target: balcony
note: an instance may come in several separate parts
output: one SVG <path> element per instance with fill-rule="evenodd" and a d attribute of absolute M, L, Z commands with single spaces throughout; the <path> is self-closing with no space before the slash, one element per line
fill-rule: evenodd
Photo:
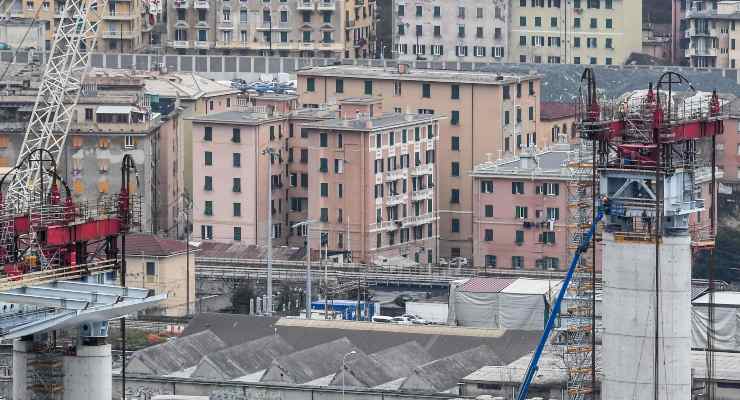
<path fill-rule="evenodd" d="M 116 31 L 111 30 L 107 31 L 103 31 L 102 33 L 102 37 L 106 39 L 133 39 L 136 35 L 136 33 L 132 31 Z"/>
<path fill-rule="evenodd" d="M 118 20 L 116 21 L 133 20 L 135 16 L 135 15 L 129 12 L 122 12 L 110 11 L 105 15 L 103 15 L 103 19 L 106 20 Z"/>
<path fill-rule="evenodd" d="M 318 10 L 321 11 L 334 11 L 336 8 L 336 2 L 333 0 L 319 0 L 318 5 Z"/>
<path fill-rule="evenodd" d="M 195 0 L 194 4 L 194 8 L 197 9 L 209 9 L 209 1 Z"/>
<path fill-rule="evenodd" d="M 219 21 L 217 24 L 217 29 L 224 30 L 229 30 L 234 29 L 233 22 L 234 21 Z"/>
<path fill-rule="evenodd" d="M 322 42 L 324 41 L 317 43 L 316 49 L 320 50 L 329 51 L 343 51 L 344 47 L 343 43 L 331 42 Z"/>
<path fill-rule="evenodd" d="M 389 231 L 394 230 L 400 228 L 401 224 L 401 221 L 383 221 L 383 222 L 370 225 L 370 231 L 375 231 L 373 232 L 382 231 Z"/>
<path fill-rule="evenodd" d="M 407 200 L 407 196 L 404 194 L 398 194 L 396 195 L 392 195 L 387 197 L 386 205 L 391 206 L 402 204 L 405 204 Z"/>
<path fill-rule="evenodd" d="M 429 199 L 432 199 L 433 197 L 434 192 L 432 188 L 429 188 L 421 190 L 413 192 L 412 193 L 412 199 L 413 201 L 417 201 Z"/>
<path fill-rule="evenodd" d="M 699 10 L 698 10 L 694 8 L 690 8 L 686 10 L 686 19 L 695 18 L 706 18 L 710 17 L 714 14 L 716 14 L 716 12 L 710 8 L 706 8 Z"/>
<path fill-rule="evenodd" d="M 384 172 L 384 180 L 387 181 L 393 181 L 407 178 L 408 174 L 406 169 L 401 169 L 397 170 Z"/>
<path fill-rule="evenodd" d="M 403 227 L 416 226 L 425 224 L 433 222 L 436 220 L 436 216 L 432 213 L 423 214 L 418 216 L 409 216 L 403 220 Z"/>
<path fill-rule="evenodd" d="M 423 164 L 412 169 L 411 171 L 411 175 L 414 176 L 429 175 L 433 174 L 433 164 Z"/>
<path fill-rule="evenodd" d="M 190 1 L 188 0 L 175 0 L 174 3 L 174 7 L 177 9 L 187 9 L 190 5 Z"/>
<path fill-rule="evenodd" d="M 316 48 L 315 43 L 311 42 L 300 42 L 298 45 L 298 50 L 306 51 L 310 51 L 315 49 Z"/>
<path fill-rule="evenodd" d="M 173 41 L 169 41 L 168 43 L 168 47 L 180 49 L 186 49 L 190 48 L 190 44 L 188 41 L 184 40 L 177 40 Z"/>
<path fill-rule="evenodd" d="M 315 7 L 315 4 L 313 0 L 302 0 L 298 2 L 297 6 L 297 10 L 302 11 L 313 11 Z"/>
<path fill-rule="evenodd" d="M 715 48 L 705 48 L 701 49 L 695 48 L 690 48 L 686 49 L 686 56 L 691 57 L 698 57 L 702 56 L 707 57 L 716 57 L 717 55 L 717 49 Z"/>
<path fill-rule="evenodd" d="M 199 49 L 207 49 L 211 48 L 212 44 L 211 42 L 207 41 L 196 41 L 194 44 L 194 48 Z"/>

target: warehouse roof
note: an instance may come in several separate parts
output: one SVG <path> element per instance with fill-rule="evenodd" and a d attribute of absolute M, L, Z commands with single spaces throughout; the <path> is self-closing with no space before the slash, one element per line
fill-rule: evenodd
<path fill-rule="evenodd" d="M 344 355 L 352 351 L 359 350 L 345 337 L 336 340 L 318 345 L 286 355 L 274 360 L 263 376 L 262 381 L 267 382 L 304 383 L 329 375 L 335 372 Z"/>
<path fill-rule="evenodd" d="M 191 376 L 196 378 L 219 379 L 227 380 L 250 374 L 269 367 L 273 359 L 293 352 L 294 348 L 278 336 L 268 336 L 227 348 L 204 357 L 197 365 Z"/>
<path fill-rule="evenodd" d="M 195 334 L 182 337 L 140 350 L 134 353 L 127 365 L 128 370 L 135 373 L 158 375 L 164 375 L 194 366 L 205 356 L 209 354 L 225 348 L 226 344 L 221 341 L 212 331 L 206 330 Z"/>
<path fill-rule="evenodd" d="M 415 341 L 411 341 L 379 351 L 369 355 L 376 361 L 392 376 L 396 378 L 401 376 L 405 376 L 417 366 L 425 364 L 433 360 L 432 356 L 421 346 Z"/>
<path fill-rule="evenodd" d="M 438 392 L 446 391 L 455 387 L 461 377 L 466 375 L 486 365 L 502 365 L 502 361 L 491 348 L 486 345 L 482 345 L 441 359 L 436 360 L 415 368 L 413 373 L 404 382 L 399 388 L 409 390 L 427 390 L 431 388 Z"/>
<path fill-rule="evenodd" d="M 373 387 L 392 380 L 396 377 L 387 370 L 372 357 L 362 352 L 358 352 L 355 354 L 347 357 L 344 366 L 344 374 L 340 362 L 339 367 L 328 384 L 332 386 L 339 386 L 343 384 L 347 386 L 356 387 Z"/>
<path fill-rule="evenodd" d="M 560 280 L 534 279 L 530 278 L 519 278 L 500 291 L 503 293 L 516 294 L 551 294 L 556 292 L 559 288 L 562 281 Z"/>

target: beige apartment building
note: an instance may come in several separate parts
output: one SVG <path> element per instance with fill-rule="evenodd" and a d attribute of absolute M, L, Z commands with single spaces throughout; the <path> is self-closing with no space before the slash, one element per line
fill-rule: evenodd
<path fill-rule="evenodd" d="M 642 18 L 642 0 L 512 0 L 509 45 L 509 61 L 524 63 L 554 63 L 610 65 L 624 63 L 632 52 L 641 52 L 642 46 L 641 22 Z"/>
<path fill-rule="evenodd" d="M 688 46 L 685 50 L 685 58 L 692 67 L 735 68 L 740 60 L 740 26 L 736 27 L 740 22 L 740 1 L 687 1 L 684 20 L 686 29 L 684 33 L 688 42 Z"/>
<path fill-rule="evenodd" d="M 298 94 L 301 103 L 307 107 L 333 103 L 344 97 L 374 96 L 381 97 L 383 109 L 390 112 L 435 115 L 448 117 L 440 122 L 436 164 L 438 169 L 437 189 L 439 199 L 436 207 L 439 217 L 439 257 L 472 256 L 472 238 L 473 182 L 468 173 L 476 165 L 492 157 L 498 158 L 507 154 L 517 154 L 522 148 L 537 144 L 536 123 L 539 119 L 540 78 L 536 75 L 519 75 L 431 70 L 410 70 L 401 65 L 397 69 L 345 66 L 318 67 L 298 71 Z"/>
<path fill-rule="evenodd" d="M 345 0 L 345 7 L 346 26 L 345 31 L 345 58 L 361 58 L 374 57 L 376 51 L 375 46 L 375 20 L 376 14 L 375 1 L 365 0 Z"/>
<path fill-rule="evenodd" d="M 372 95 L 340 99 L 340 118 L 305 124 L 301 128 L 308 131 L 309 145 L 309 203 L 308 219 L 316 222 L 311 225 L 311 247 L 317 249 L 322 243 L 330 255 L 350 251 L 353 261 L 379 264 L 402 257 L 412 259 L 418 263 L 430 264 L 438 262 L 438 214 L 436 210 L 438 195 L 436 183 L 437 167 L 435 154 L 440 134 L 440 122 L 444 117 L 431 114 L 384 113 L 381 99 Z"/>
<path fill-rule="evenodd" d="M 314 57 L 343 57 L 345 48 L 345 2 L 336 0 L 304 0 L 252 2 L 241 0 L 175 0 L 167 3 L 167 48 L 177 51 L 182 54 L 211 54 L 216 49 L 225 53 L 248 55 L 268 55 Z"/>
<path fill-rule="evenodd" d="M 98 11 L 97 15 L 102 19 L 98 27 L 99 34 L 97 47 L 99 51 L 125 52 L 130 53 L 142 49 L 151 43 L 151 34 L 154 26 L 150 22 L 150 4 L 142 0 L 119 0 L 106 2 L 106 7 Z M 49 50 L 62 15 L 64 1 L 54 0 L 31 0 L 21 1 L 14 1 L 10 14 L 15 17 L 31 19 L 36 19 L 43 24 L 46 35 L 46 49 Z"/>

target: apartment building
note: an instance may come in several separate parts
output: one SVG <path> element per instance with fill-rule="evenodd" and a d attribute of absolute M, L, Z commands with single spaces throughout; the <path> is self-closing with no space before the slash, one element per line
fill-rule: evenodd
<path fill-rule="evenodd" d="M 168 161 L 177 153 L 169 144 L 176 139 L 177 131 L 176 113 L 165 116 L 151 111 L 148 98 L 143 91 L 144 85 L 143 80 L 97 74 L 90 74 L 73 115 L 68 137 L 60 159 L 59 168 L 76 201 L 94 203 L 105 196 L 117 193 L 121 186 L 121 163 L 124 155 L 132 155 L 136 166 L 136 179 L 129 189 L 141 196 L 141 229 L 146 232 L 158 232 L 175 223 L 167 212 L 169 203 L 182 196 L 177 172 Z M 7 167 L 16 164 L 27 125 L 37 94 L 35 89 L 19 87 L 12 89 L 8 95 L 0 96 L 0 166 Z"/>
<path fill-rule="evenodd" d="M 375 1 L 357 0 L 346 0 L 345 5 L 346 24 L 345 33 L 345 58 L 360 58 L 375 57 L 376 50 L 375 35 L 376 26 L 375 23 Z"/>
<path fill-rule="evenodd" d="M 443 1 L 408 2 L 404 0 L 379 1 L 379 18 L 382 29 L 378 28 L 379 42 L 378 46 L 392 46 L 392 57 L 402 60 L 424 59 L 434 61 L 461 61 L 502 62 L 506 60 L 509 34 L 509 2 L 505 0 L 460 0 L 455 2 Z"/>
<path fill-rule="evenodd" d="M 554 63 L 610 65 L 623 63 L 632 52 L 642 52 L 642 33 L 640 28 L 642 19 L 642 0 L 512 0 L 509 47 L 509 61 L 524 63 Z"/>
<path fill-rule="evenodd" d="M 472 256 L 473 222 L 473 182 L 467 171 L 471 171 L 475 165 L 486 161 L 490 154 L 494 157 L 517 153 L 524 147 L 537 145 L 536 123 L 539 119 L 540 78 L 536 75 L 523 75 L 431 70 L 412 70 L 401 64 L 398 69 L 345 66 L 318 67 L 298 71 L 298 94 L 301 103 L 305 106 L 333 103 L 344 97 L 375 96 L 382 98 L 382 109 L 395 112 L 447 116 L 440 124 L 439 144 L 436 152 L 438 169 L 437 189 L 440 197 L 436 209 L 439 214 L 440 257 Z"/>
<path fill-rule="evenodd" d="M 684 55 L 690 66 L 698 67 L 735 68 L 740 59 L 740 25 L 740 13 L 740 1 L 687 1 L 683 26 L 685 27 L 684 33 L 687 44 Z"/>
<path fill-rule="evenodd" d="M 575 113 L 576 109 L 575 104 L 567 102 L 546 102 L 544 101 L 540 103 L 540 119 L 536 129 L 537 135 L 541 140 L 541 144 L 546 146 L 548 145 L 562 143 L 570 143 L 575 144 L 579 142 L 575 125 Z"/>
<path fill-rule="evenodd" d="M 435 208 L 438 200 L 436 181 L 438 167 L 435 161 L 435 154 L 440 134 L 440 122 L 444 117 L 428 114 L 383 113 L 381 99 L 373 96 L 347 97 L 340 101 L 340 118 L 303 124 L 301 129 L 307 132 L 309 143 L 309 162 L 308 219 L 317 222 L 311 225 L 311 247 L 315 249 L 322 245 L 330 255 L 351 251 L 353 261 L 380 263 L 401 257 L 425 264 L 438 262 L 438 215 Z"/>
<path fill-rule="evenodd" d="M 345 2 L 334 0 L 307 0 L 251 2 L 243 0 L 176 0 L 168 3 L 167 40 L 166 47 L 182 54 L 212 54 L 214 49 L 227 53 L 246 55 L 268 55 L 314 57 L 343 57 L 345 48 Z"/>
<path fill-rule="evenodd" d="M 91 13 L 95 21 L 101 20 L 98 26 L 99 35 L 97 47 L 98 51 L 134 52 L 143 48 L 150 44 L 153 27 L 156 19 L 148 1 L 142 0 L 119 0 L 107 2 L 105 7 L 96 13 Z M 58 0 L 28 0 L 11 2 L 10 16 L 39 21 L 43 25 L 46 36 L 45 41 L 46 50 L 50 50 L 54 35 L 61 20 L 65 2 Z"/>
<path fill-rule="evenodd" d="M 474 222 L 475 227 L 474 246 L 474 265 L 494 269 L 559 270 L 567 269 L 571 254 L 570 250 L 576 245 L 578 221 L 574 206 L 579 198 L 575 191 L 576 176 L 571 163 L 580 157 L 578 147 L 565 143 L 550 146 L 543 150 L 530 149 L 516 157 L 483 163 L 476 166 L 472 173 L 475 193 Z M 697 177 L 696 183 L 700 186 L 702 198 L 707 200 L 707 211 L 690 217 L 690 232 L 706 231 L 709 226 L 710 172 L 709 168 L 703 168 Z M 596 269 L 601 270 L 601 247 L 597 245 Z M 722 178 L 722 172 L 718 170 L 717 178 Z"/>

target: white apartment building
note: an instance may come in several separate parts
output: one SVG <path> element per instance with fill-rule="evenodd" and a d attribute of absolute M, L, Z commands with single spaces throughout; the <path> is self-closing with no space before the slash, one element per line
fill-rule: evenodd
<path fill-rule="evenodd" d="M 696 67 L 736 68 L 737 63 L 740 58 L 738 52 L 737 43 L 740 38 L 740 26 L 736 27 L 740 22 L 740 1 L 689 1 L 686 5 L 685 23 L 685 37 L 689 42 L 684 54 L 690 65 Z"/>
<path fill-rule="evenodd" d="M 392 28 L 393 57 L 402 60 L 426 59 L 432 61 L 461 61 L 502 62 L 506 60 L 506 52 L 508 33 L 509 2 L 505 0 L 468 0 L 448 1 L 440 0 L 411 2 L 406 0 L 392 0 L 392 7 L 386 7 L 380 18 L 391 18 L 395 23 Z M 391 41 L 389 33 L 385 33 L 385 43 Z"/>
<path fill-rule="evenodd" d="M 642 48 L 641 26 L 642 16 L 642 0 L 511 0 L 511 13 L 509 41 L 508 61 L 524 63 L 562 63 L 610 65 L 623 63 L 632 52 L 640 52 Z"/>

